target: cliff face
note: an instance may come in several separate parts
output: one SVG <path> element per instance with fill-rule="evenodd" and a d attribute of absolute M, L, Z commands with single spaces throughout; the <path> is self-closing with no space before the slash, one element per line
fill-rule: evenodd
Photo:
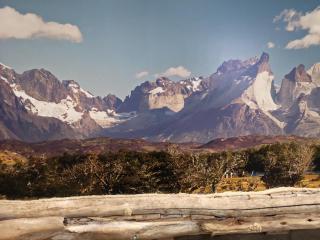
<path fill-rule="evenodd" d="M 314 81 L 313 82 L 311 77 L 306 71 L 304 65 L 300 64 L 300 65 L 292 69 L 292 71 L 285 76 L 282 82 L 282 83 L 278 96 L 278 101 L 281 105 L 282 107 L 287 108 L 291 106 L 295 100 L 296 99 L 298 98 L 300 94 L 309 94 L 313 88 L 317 87 L 317 85 Z"/>

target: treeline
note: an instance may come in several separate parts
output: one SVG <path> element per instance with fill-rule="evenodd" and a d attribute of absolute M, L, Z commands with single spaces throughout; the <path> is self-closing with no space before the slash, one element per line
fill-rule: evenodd
<path fill-rule="evenodd" d="M 217 185 L 225 175 L 231 172 L 239 176 L 249 174 L 253 171 L 264 173 L 263 180 L 268 187 L 291 186 L 301 180 L 306 170 L 311 169 L 320 170 L 320 147 L 293 143 L 277 143 L 272 145 L 232 152 L 206 153 L 182 153 L 171 149 L 159 152 L 138 152 L 130 151 L 108 152 L 98 155 L 94 154 L 70 155 L 66 153 L 61 156 L 47 159 L 29 159 L 27 163 L 22 163 L 12 166 L 0 165 L 0 195 L 10 199 L 17 198 L 60 197 L 79 195 L 110 194 L 169 193 L 175 193 L 182 192 L 191 193 L 202 187 L 214 192 Z"/>

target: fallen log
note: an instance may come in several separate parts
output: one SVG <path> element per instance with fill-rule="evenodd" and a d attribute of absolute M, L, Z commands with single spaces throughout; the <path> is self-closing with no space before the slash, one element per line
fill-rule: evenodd
<path fill-rule="evenodd" d="M 50 239 L 54 240 L 69 239 L 165 239 L 183 236 L 205 234 L 218 235 L 246 233 L 269 232 L 287 231 L 301 229 L 320 229 L 320 189 L 309 189 L 279 188 L 261 192 L 242 192 L 202 195 L 198 194 L 153 194 L 131 195 L 99 196 L 56 198 L 25 201 L 0 200 L 0 239 Z"/>

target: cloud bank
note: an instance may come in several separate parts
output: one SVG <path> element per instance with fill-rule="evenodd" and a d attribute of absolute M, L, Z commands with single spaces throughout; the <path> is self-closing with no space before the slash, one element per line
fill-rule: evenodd
<path fill-rule="evenodd" d="M 178 66 L 176 67 L 172 67 L 168 68 L 165 72 L 159 74 L 155 74 L 156 77 L 162 77 L 160 76 L 167 77 L 173 77 L 173 76 L 177 77 L 186 78 L 190 76 L 191 75 L 191 71 L 182 66 Z"/>
<path fill-rule="evenodd" d="M 312 46 L 320 45 L 320 6 L 311 11 L 304 13 L 298 12 L 294 9 L 286 9 L 282 11 L 279 15 L 274 18 L 274 22 L 282 21 L 286 23 L 286 30 L 290 32 L 300 30 L 304 30 L 308 33 L 303 37 L 289 42 L 286 46 L 287 49 L 297 49 L 308 48 Z"/>
<path fill-rule="evenodd" d="M 140 72 L 135 75 L 136 79 L 141 79 L 149 75 L 149 72 L 147 71 L 144 71 Z"/>
<path fill-rule="evenodd" d="M 78 27 L 69 23 L 65 24 L 61 24 L 56 22 L 46 22 L 39 16 L 35 14 L 31 13 L 22 14 L 17 11 L 13 8 L 6 6 L 8 7 L 0 8 L 0 39 L 13 39 L 11 38 L 20 39 L 47 38 L 52 39 L 66 40 L 78 43 L 82 41 L 82 35 Z"/>

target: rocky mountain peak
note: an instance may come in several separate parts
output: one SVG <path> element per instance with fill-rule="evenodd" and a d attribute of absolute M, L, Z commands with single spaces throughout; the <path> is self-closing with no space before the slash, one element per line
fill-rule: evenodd
<path fill-rule="evenodd" d="M 284 77 L 279 92 L 275 92 L 274 77 L 269 64 L 270 58 L 269 54 L 263 52 L 260 57 L 255 57 L 245 60 L 231 60 L 223 62 L 216 72 L 207 77 L 192 77 L 178 81 L 174 81 L 166 77 L 159 77 L 153 81 L 147 81 L 134 88 L 124 102 L 112 94 L 102 97 L 94 96 L 83 88 L 75 80 L 68 80 L 60 81 L 50 72 L 44 69 L 35 69 L 19 74 L 7 66 L 0 64 L 0 119 L 0 139 L 1 137 L 1 125 L 6 126 L 10 134 L 16 135 L 18 139 L 27 139 L 34 140 L 67 137 L 89 137 L 95 134 L 118 137 L 142 138 L 165 141 L 197 141 L 205 142 L 214 138 L 256 134 L 270 135 L 277 134 L 294 134 L 306 136 L 310 134 L 320 136 L 320 121 L 320 63 L 313 65 L 307 72 L 303 64 L 298 65 Z M 29 126 L 33 123 L 31 130 L 27 133 Z M 314 81 L 319 76 L 319 82 Z"/>
<path fill-rule="evenodd" d="M 156 81 L 155 81 L 158 86 L 162 86 L 166 84 L 166 83 L 170 83 L 173 81 L 166 77 L 159 77 L 161 78 L 157 78 Z"/>
<path fill-rule="evenodd" d="M 103 98 L 103 100 L 106 106 L 108 106 L 108 109 L 115 110 L 117 110 L 122 103 L 122 100 L 115 95 L 111 94 L 108 94 L 107 96 Z"/>
<path fill-rule="evenodd" d="M 306 72 L 305 67 L 303 64 L 299 64 L 299 65 L 295 67 L 286 75 L 282 81 L 281 87 L 277 97 L 278 101 L 282 106 L 282 107 L 287 108 L 291 106 L 294 102 L 302 93 L 305 94 L 309 94 L 316 86 L 312 81 L 312 79 L 310 75 Z"/>
<path fill-rule="evenodd" d="M 17 77 L 16 82 L 22 89 L 26 93 L 36 99 L 42 101 L 56 102 L 57 103 L 64 99 L 68 96 L 68 92 L 66 87 L 50 72 L 44 69 L 35 69 L 26 71 Z"/>
<path fill-rule="evenodd" d="M 71 95 L 78 99 L 80 98 L 85 99 L 90 98 L 94 98 L 93 94 L 92 94 L 89 92 L 82 89 L 79 83 L 73 80 L 65 80 L 61 82 L 69 91 L 70 95 Z"/>
<path fill-rule="evenodd" d="M 270 57 L 268 53 L 264 52 L 263 52 L 260 57 L 259 62 L 258 60 L 258 64 L 269 63 L 269 59 Z"/>
<path fill-rule="evenodd" d="M 42 69 L 34 69 L 26 71 L 22 73 L 22 76 L 28 76 L 28 79 L 39 81 L 54 81 L 59 82 L 59 80 L 49 71 L 45 69 L 41 68 Z"/>
<path fill-rule="evenodd" d="M 293 68 L 290 73 L 285 76 L 285 78 L 293 82 L 312 82 L 311 76 L 306 72 L 305 67 L 303 64 L 299 64 L 298 66 Z"/>
<path fill-rule="evenodd" d="M 64 86 L 68 87 L 73 85 L 79 87 L 80 87 L 79 83 L 73 80 L 63 80 L 62 82 Z"/>
<path fill-rule="evenodd" d="M 244 64 L 241 60 L 237 60 L 231 59 L 232 60 L 224 61 L 221 66 L 218 67 L 217 72 L 223 74 L 231 71 L 235 71 L 240 69 L 242 68 Z"/>
<path fill-rule="evenodd" d="M 268 53 L 263 52 L 255 66 L 257 71 L 257 73 L 268 72 L 271 74 L 273 74 L 271 70 L 271 68 L 269 64 L 269 61 L 270 57 Z"/>

